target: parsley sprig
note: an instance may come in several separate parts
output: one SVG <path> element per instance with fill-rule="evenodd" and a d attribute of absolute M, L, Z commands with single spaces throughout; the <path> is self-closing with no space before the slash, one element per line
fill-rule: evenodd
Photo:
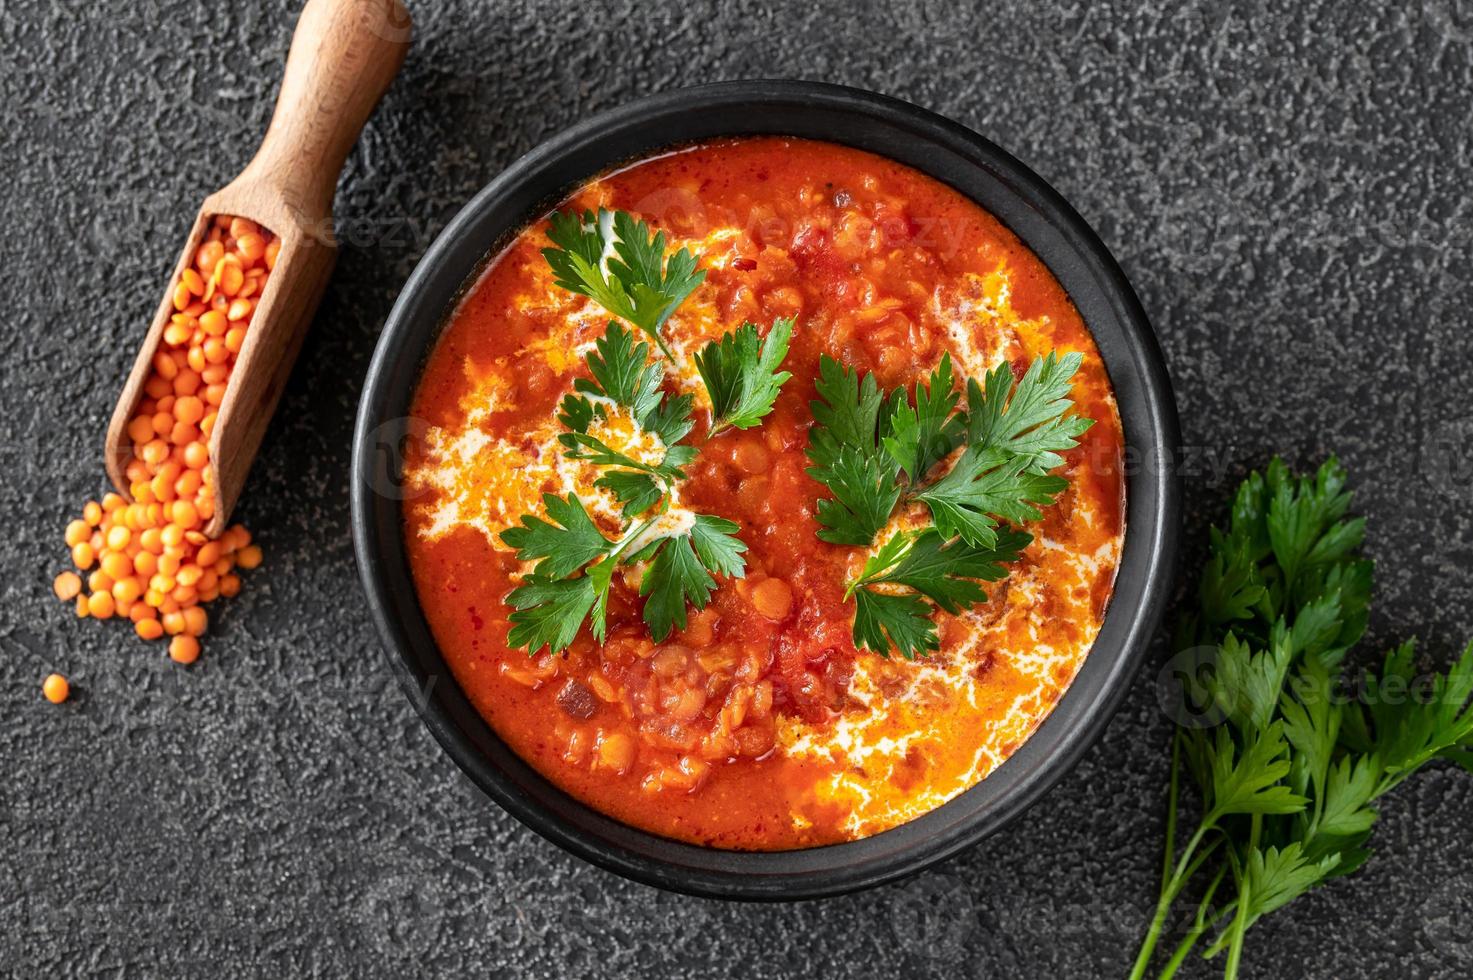
<path fill-rule="evenodd" d="M 739 528 L 734 522 L 707 514 L 694 514 L 689 525 L 661 533 L 659 526 L 663 511 L 627 528 L 618 538 L 608 538 L 599 529 L 574 494 L 561 498 L 548 493 L 542 500 L 552 523 L 531 515 L 523 516 L 520 527 L 506 529 L 501 538 L 516 550 L 518 559 L 538 563 L 506 600 L 513 608 L 508 643 L 534 654 L 546 647 L 555 653 L 567 648 L 588 619 L 595 639 L 603 643 L 607 633 L 607 606 L 614 573 L 619 566 L 645 565 L 638 592 L 646 599 L 643 618 L 655 642 L 664 641 L 675 628 L 685 629 L 688 605 L 704 608 L 717 584 L 714 576 L 744 577 L 746 545 L 735 535 Z"/>
<path fill-rule="evenodd" d="M 678 444 L 693 428 L 691 416 L 692 398 L 688 395 L 668 397 L 661 387 L 664 376 L 664 365 L 649 360 L 649 345 L 632 340 L 634 335 L 616 322 L 611 322 L 604 337 L 598 340 L 586 359 L 590 377 L 575 380 L 574 392 L 563 397 L 558 420 L 569 430 L 558 437 L 568 456 L 611 469 L 594 484 L 612 491 L 621 503 L 626 517 L 636 516 L 657 503 L 668 488 L 686 476 L 684 469 L 698 455 L 695 447 Z M 660 463 L 652 464 L 632 458 L 588 432 L 596 420 L 608 420 L 610 405 L 625 408 L 641 431 L 657 436 L 666 448 Z"/>
<path fill-rule="evenodd" d="M 622 525 L 612 538 L 603 532 L 576 495 L 543 495 L 545 518 L 527 514 L 500 536 L 522 561 L 536 563 L 506 600 L 513 608 L 508 643 L 534 654 L 545 647 L 556 653 L 567 648 L 587 621 L 597 641 L 606 639 L 608 602 L 616 569 L 641 566 L 639 592 L 644 599 L 643 618 L 657 643 L 687 624 L 687 607 L 705 608 L 719 577 L 743 577 L 747 546 L 737 537 L 738 525 L 724 518 L 675 508 L 680 484 L 699 449 L 684 442 L 693 429 L 693 397 L 664 391 L 666 363 L 651 359 L 650 346 L 615 319 L 585 358 L 588 377 L 580 377 L 558 407 L 563 455 L 603 469 L 594 485 L 611 493 L 621 506 Z M 602 210 L 552 214 L 548 234 L 554 246 L 542 251 L 560 287 L 588 297 L 649 336 L 672 364 L 675 357 L 660 331 L 676 309 L 704 279 L 697 257 L 684 247 L 666 256 L 666 237 L 626 213 Z M 706 345 L 694 359 L 713 406 L 708 438 L 727 428 L 751 428 L 769 413 L 789 373 L 779 369 L 788 351 L 794 321 L 779 319 L 763 338 L 750 322 Z M 642 436 L 657 437 L 664 450 L 656 462 L 609 444 L 597 427 L 622 409 Z"/>
<path fill-rule="evenodd" d="M 697 268 L 700 258 L 684 246 L 667 256 L 665 233 L 652 233 L 648 225 L 625 212 L 601 209 L 597 212 L 554 212 L 549 218 L 548 236 L 554 245 L 541 253 L 555 273 L 557 286 L 592 299 L 611 314 L 639 328 L 655 341 L 668 363 L 677 359 L 660 331 L 684 300 L 704 281 L 705 272 Z M 708 439 L 729 428 L 746 429 L 757 426 L 771 410 L 783 384 L 792 376 L 780 367 L 787 354 L 795 320 L 779 318 L 764 337 L 755 324 L 747 323 L 706 344 L 693 358 L 712 405 L 712 417 Z M 639 378 L 614 378 L 615 385 L 639 384 L 643 398 L 654 398 L 663 378 L 663 366 L 639 364 Z M 580 390 L 598 394 L 585 380 Z M 672 446 L 681 436 L 665 439 Z M 597 373 L 594 380 L 607 387 Z M 683 404 L 688 419 L 690 403 Z"/>
<path fill-rule="evenodd" d="M 695 362 L 712 404 L 712 423 L 709 434 L 713 437 L 726 428 L 747 429 L 757 426 L 771 410 L 782 386 L 792 375 L 779 369 L 787 354 L 794 323 L 793 319 L 776 319 L 765 338 L 759 337 L 757 326 L 748 323 L 710 343 L 695 356 Z"/>
<path fill-rule="evenodd" d="M 693 514 L 686 523 L 672 517 L 671 504 L 697 448 L 679 443 L 692 430 L 690 395 L 670 396 L 661 389 L 664 367 L 649 360 L 649 346 L 613 321 L 586 360 L 590 378 L 580 378 L 562 402 L 559 419 L 569 431 L 558 436 L 566 455 L 607 469 L 594 484 L 611 491 L 622 506 L 623 526 L 615 538 L 606 537 L 575 495 L 542 497 L 548 520 L 530 514 L 500 535 L 522 561 L 537 563 L 507 599 L 514 609 L 508 643 L 534 653 L 546 646 L 554 652 L 567 648 L 587 619 L 598 642 L 605 640 L 607 604 L 615 570 L 619 565 L 645 565 L 638 590 L 646 599 L 643 618 L 657 642 L 687 624 L 687 604 L 703 609 L 716 585 L 715 575 L 743 577 L 745 544 L 736 537 L 737 524 L 712 515 Z M 613 447 L 590 433 L 596 419 L 608 419 L 615 408 L 625 409 L 641 431 L 659 438 L 665 450 L 659 463 L 648 463 Z"/>
<path fill-rule="evenodd" d="M 1006 576 L 1005 563 L 1016 562 L 1032 539 L 1027 533 L 1007 529 L 998 534 L 993 545 L 984 549 L 959 538 L 948 541 L 933 527 L 916 534 L 895 534 L 864 563 L 860 576 L 850 583 L 845 596 L 856 600 L 854 635 L 856 644 L 883 653 L 892 645 L 910 657 L 916 651 L 936 648 L 938 642 L 932 605 L 954 615 L 988 598 L 979 582 L 997 582 Z M 909 592 L 885 592 L 872 586 L 904 587 Z"/>
<path fill-rule="evenodd" d="M 601 208 L 597 211 L 554 213 L 549 217 L 548 235 L 554 246 L 542 252 L 555 274 L 557 286 L 591 298 L 611 314 L 634 325 L 654 339 L 667 359 L 674 361 L 674 355 L 660 334 L 663 326 L 679 305 L 704 281 L 705 272 L 697 269 L 698 258 L 684 247 L 667 256 L 665 233 L 651 234 L 649 226 L 628 213 Z"/>
<path fill-rule="evenodd" d="M 892 646 L 908 658 L 940 646 L 933 617 L 937 608 L 953 614 L 987 598 L 979 582 L 998 581 L 1032 540 L 1029 534 L 1000 526 L 1032 522 L 1067 486 L 1067 480 L 1050 474 L 1093 421 L 1071 413 L 1070 381 L 1081 363 L 1081 354 L 1037 358 L 1017 382 L 1006 363 L 989 372 L 982 383 L 968 378 L 964 408 L 948 353 L 923 384 L 884 393 L 872 373 L 862 376 L 826 356 L 820 360 L 809 445 L 810 475 L 831 492 L 816 505 L 820 539 L 835 544 L 869 547 L 899 507 L 920 503 L 927 510 L 931 523 L 921 531 L 895 533 L 869 559 L 846 593 L 857 601 L 853 635 L 856 646 L 887 655 Z M 940 475 L 933 472 L 959 449 L 963 450 Z"/>
<path fill-rule="evenodd" d="M 1178 644 L 1210 655 L 1182 675 L 1183 692 L 1203 723 L 1177 729 L 1173 748 L 1164 864 L 1158 906 L 1131 976 L 1144 978 L 1172 905 L 1194 881 L 1202 887 L 1195 916 L 1160 975 L 1169 978 L 1203 941 L 1208 959 L 1225 952 L 1224 976 L 1236 977 L 1247 931 L 1255 922 L 1313 888 L 1358 869 L 1370 855 L 1367 846 L 1377 814 L 1374 802 L 1428 762 L 1443 757 L 1473 771 L 1473 644 L 1446 674 L 1432 674 L 1427 697 L 1419 697 L 1411 642 L 1391 650 L 1379 670 L 1366 672 L 1363 703 L 1346 698 L 1337 686 L 1343 659 L 1367 628 L 1372 564 L 1359 556 L 1365 521 L 1347 516 L 1351 500 L 1341 468 L 1332 458 L 1312 477 L 1295 479 L 1278 459 L 1239 487 L 1226 528 L 1212 530 L 1210 552 L 1198 589 L 1196 608 L 1183 619 Z M 1196 784 L 1202 803 L 1197 828 L 1177 852 L 1181 770 Z"/>

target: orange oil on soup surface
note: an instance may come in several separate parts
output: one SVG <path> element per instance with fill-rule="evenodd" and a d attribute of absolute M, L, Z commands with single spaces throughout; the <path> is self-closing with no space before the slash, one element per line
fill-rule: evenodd
<path fill-rule="evenodd" d="M 1121 427 L 1104 366 L 1076 309 L 1043 264 L 991 215 L 943 184 L 885 158 L 829 144 L 778 137 L 712 142 L 645 161 L 584 185 L 564 206 L 629 210 L 700 256 L 707 278 L 666 325 L 680 367 L 670 370 L 666 387 L 695 394 L 699 456 L 681 493 L 689 507 L 735 520 L 749 549 L 747 578 L 722 582 L 710 605 L 662 644 L 651 643 L 635 589 L 616 580 L 603 647 L 585 633 L 561 656 L 507 648 L 508 594 L 522 569 L 498 535 L 526 513 L 541 513 L 540 494 L 577 492 L 598 516 L 618 511 L 587 464 L 561 457 L 555 411 L 610 317 L 590 301 L 558 288 L 539 250 L 549 244 L 540 221 L 495 256 L 454 313 L 422 375 L 412 412 L 430 426 L 409 448 L 404 531 L 419 600 L 453 673 L 484 717 L 519 754 L 568 793 L 629 824 L 685 841 L 736 849 L 790 849 L 868 836 L 923 814 L 983 779 L 1029 736 L 1069 685 L 1091 647 L 1109 599 L 1122 544 Z M 843 589 L 865 552 L 818 541 L 814 500 L 826 491 L 803 472 L 818 358 L 825 352 L 891 386 L 913 384 L 950 352 L 960 374 L 976 378 L 1005 360 L 1016 372 L 1049 350 L 1083 352 L 1073 394 L 1078 411 L 1097 420 L 1060 471 L 1071 486 L 1030 530 L 1036 539 L 982 606 L 940 620 L 941 650 L 914 663 L 854 650 Z M 701 345 L 748 320 L 765 326 L 781 315 L 798 318 L 785 368 L 793 373 L 762 427 L 701 442 L 709 409 L 691 357 Z"/>

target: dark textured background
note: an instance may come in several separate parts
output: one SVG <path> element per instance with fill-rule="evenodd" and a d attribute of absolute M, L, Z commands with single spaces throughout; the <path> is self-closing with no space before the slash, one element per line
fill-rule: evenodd
<path fill-rule="evenodd" d="M 1445 0 L 1366 5 L 1320 0 L 1290 4 L 1005 2 L 974 9 L 953 0 L 884 3 L 415 2 L 417 34 L 406 68 L 348 162 L 337 201 L 345 242 L 335 278 L 239 510 L 268 553 L 241 596 L 219 606 L 203 660 L 185 671 L 114 625 L 79 622 L 50 595 L 65 521 L 103 487 L 100 447 L 107 417 L 197 201 L 243 166 L 267 121 L 297 4 L 8 0 L 0 4 L 0 301 L 4 311 L 2 558 L 0 968 L 14 973 L 241 974 L 464 972 L 547 976 L 1092 976 L 1124 973 L 1154 895 L 1169 729 L 1145 676 L 1096 749 L 1015 827 L 924 876 L 863 895 L 808 905 L 753 907 L 683 899 L 622 881 L 566 856 L 508 819 L 453 769 L 394 687 L 362 609 L 348 536 L 347 469 L 353 408 L 374 341 L 398 289 L 436 229 L 506 163 L 571 122 L 644 93 L 715 79 L 784 75 L 840 81 L 904 97 L 970 125 L 1030 163 L 1093 223 L 1133 280 L 1168 353 L 1188 442 L 1201 450 L 1185 482 L 1191 533 L 1219 510 L 1225 487 L 1277 449 L 1301 465 L 1339 451 L 1355 475 L 1380 571 L 1373 648 L 1415 632 L 1440 664 L 1473 632 L 1472 412 L 1473 304 L 1473 2 Z M 1473 969 L 1473 778 L 1443 769 L 1416 778 L 1386 803 L 1371 865 L 1255 927 L 1244 972 L 1257 977 L 1467 976 Z M 42 701 L 38 683 L 53 668 L 69 674 L 77 694 L 61 709 Z"/>

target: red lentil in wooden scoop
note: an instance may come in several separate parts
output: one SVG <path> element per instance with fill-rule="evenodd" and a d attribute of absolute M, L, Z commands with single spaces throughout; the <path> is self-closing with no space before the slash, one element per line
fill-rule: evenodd
<path fill-rule="evenodd" d="M 76 569 L 56 575 L 53 590 L 83 618 L 127 618 L 145 641 L 169 637 L 168 652 L 177 663 L 194 663 L 208 625 L 205 604 L 240 591 L 239 570 L 259 566 L 262 553 L 242 526 L 226 524 L 333 265 L 332 202 L 339 173 L 368 116 L 400 68 L 409 44 L 410 20 L 399 0 L 308 0 L 298 20 L 270 127 L 255 157 L 234 181 L 204 200 L 166 298 L 151 327 L 109 426 L 106 463 L 117 492 L 89 503 L 64 532 Z"/>
<path fill-rule="evenodd" d="M 214 514 L 213 471 L 206 448 L 239 353 L 280 248 L 279 239 L 245 218 L 216 217 L 197 251 L 193 267 L 184 269 L 172 291 L 174 311 L 153 361 L 143 394 L 127 427 L 133 456 L 125 468 L 132 502 L 113 492 L 84 506 L 82 516 L 68 525 L 64 536 L 77 570 L 88 574 L 86 584 L 76 572 L 62 571 L 53 584 L 58 598 L 74 603 L 79 617 L 128 618 L 145 641 L 170 636 L 169 654 L 177 663 L 193 663 L 209 621 L 203 605 L 240 591 L 237 569 L 252 569 L 261 563 L 261 550 L 238 523 L 212 539 L 202 530 Z"/>

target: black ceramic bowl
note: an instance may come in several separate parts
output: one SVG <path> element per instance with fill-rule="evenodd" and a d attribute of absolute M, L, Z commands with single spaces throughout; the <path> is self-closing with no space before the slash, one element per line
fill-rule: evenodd
<path fill-rule="evenodd" d="M 1178 493 L 1170 469 L 1178 438 L 1174 401 L 1158 346 L 1134 293 L 1111 256 L 1080 216 L 1040 178 L 995 145 L 955 123 L 909 104 L 857 90 L 805 82 L 757 81 L 709 85 L 651 97 L 585 121 L 540 146 L 508 168 L 471 201 L 438 237 L 408 281 L 383 330 L 364 388 L 355 431 L 352 492 L 354 542 L 370 609 L 395 671 L 435 737 L 470 778 L 511 814 L 548 839 L 604 868 L 649 884 L 701 895 L 755 899 L 818 897 L 872 886 L 923 868 L 979 841 L 1034 803 L 1096 740 L 1133 677 L 1168 596 L 1178 534 Z M 978 785 L 916 820 L 864 840 L 796 851 L 752 854 L 678 843 L 617 822 L 565 794 L 516 756 L 472 707 L 441 658 L 416 598 L 401 538 L 398 449 L 413 422 L 406 417 L 418 375 L 457 297 L 491 252 L 587 178 L 670 145 L 743 134 L 780 134 L 844 143 L 898 160 L 954 187 L 999 218 L 1037 254 L 1067 290 L 1093 334 L 1115 389 L 1132 469 L 1128 476 L 1127 529 L 1115 592 L 1095 645 L 1074 682 L 1044 722 L 1016 753 Z"/>

